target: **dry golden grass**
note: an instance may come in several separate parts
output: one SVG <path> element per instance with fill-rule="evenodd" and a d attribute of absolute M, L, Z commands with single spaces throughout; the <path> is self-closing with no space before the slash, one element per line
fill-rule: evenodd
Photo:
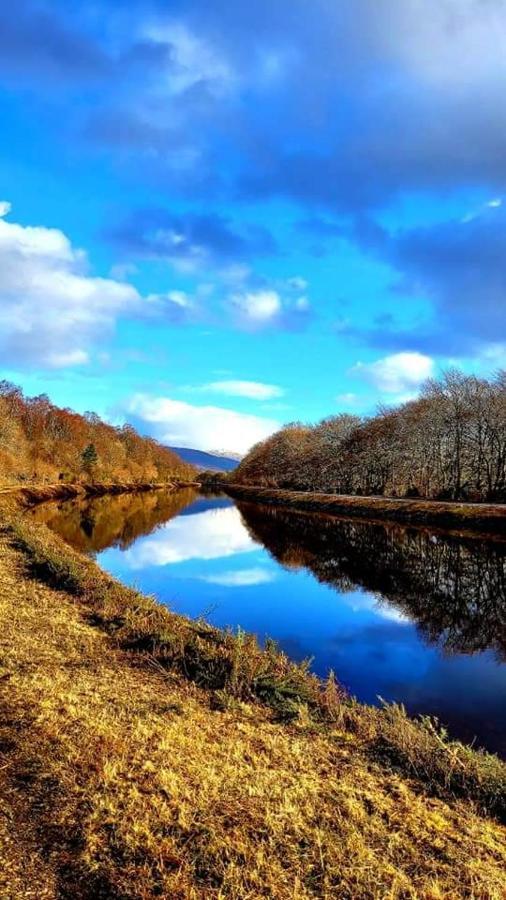
<path fill-rule="evenodd" d="M 266 704 L 227 683 L 222 690 L 203 688 L 198 667 L 186 672 L 177 659 L 151 649 L 126 650 L 127 635 L 163 624 L 181 637 L 184 619 L 157 614 L 157 606 L 117 586 L 40 527 L 23 542 L 23 526 L 0 533 L 0 898 L 83 898 L 230 900 L 332 898 L 504 898 L 506 894 L 506 829 L 491 818 L 481 817 L 469 801 L 449 799 L 453 783 L 435 779 L 430 791 L 422 768 L 418 781 L 390 765 L 396 743 L 388 731 L 400 732 L 397 764 L 424 742 L 427 770 L 438 739 L 393 711 L 385 715 L 327 696 L 327 718 L 310 693 L 290 722 L 280 722 L 277 703 Z M 430 795 L 438 786 L 449 794 L 446 801 Z M 448 748 L 441 748 L 446 767 L 451 768 Z M 491 764 L 495 779 L 504 770 Z M 189 643 L 195 656 L 200 643 Z"/>

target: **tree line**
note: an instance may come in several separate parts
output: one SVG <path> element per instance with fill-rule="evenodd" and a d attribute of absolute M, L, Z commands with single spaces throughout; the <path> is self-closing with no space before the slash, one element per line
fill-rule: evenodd
<path fill-rule="evenodd" d="M 105 423 L 94 413 L 79 414 L 69 409 L 62 409 L 52 404 L 47 396 L 25 397 L 21 389 L 8 381 L 0 381 L 0 482 L 34 481 L 39 482 L 70 481 L 150 482 L 191 479 L 194 475 L 193 467 L 185 463 L 173 452 L 150 437 L 142 437 L 128 424 L 118 427 Z"/>
<path fill-rule="evenodd" d="M 438 379 L 430 379 L 424 385 L 418 398 L 394 408 L 384 407 L 368 418 L 345 414 L 328 417 L 313 426 L 293 422 L 253 448 L 233 473 L 232 480 L 240 483 L 294 490 L 323 491 L 341 494 L 428 498 L 432 499 L 506 502 L 506 372 L 502 371 L 490 379 L 466 375 L 456 370 L 448 370 Z"/>

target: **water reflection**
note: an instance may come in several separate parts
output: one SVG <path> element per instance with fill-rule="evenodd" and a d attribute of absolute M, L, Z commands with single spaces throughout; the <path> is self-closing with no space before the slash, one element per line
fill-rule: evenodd
<path fill-rule="evenodd" d="M 167 521 L 181 513 L 199 498 L 194 489 L 182 489 L 175 491 L 155 491 L 79 500 L 44 503 L 31 509 L 27 515 L 47 525 L 73 547 L 87 554 L 98 553 L 110 547 L 118 547 L 126 551 L 140 536 L 150 534 Z"/>
<path fill-rule="evenodd" d="M 207 499 L 208 507 L 203 512 L 198 505 L 196 509 L 190 507 L 191 515 L 182 515 L 169 521 L 149 537 L 143 537 L 125 552 L 124 562 L 133 569 L 179 563 L 194 559 L 209 560 L 218 558 L 222 559 L 255 550 L 257 545 L 242 522 L 237 508 L 230 502 L 225 506 L 221 504 L 212 506 Z"/>
<path fill-rule="evenodd" d="M 261 641 L 271 635 L 294 658 L 312 657 L 314 670 L 324 676 L 331 667 L 351 692 L 366 702 L 378 702 L 378 697 L 404 702 L 410 712 L 437 714 L 454 734 L 506 754 L 506 666 L 500 663 L 506 658 L 506 543 L 419 530 L 272 509 L 252 504 L 235 505 L 228 497 L 204 497 L 189 491 L 124 496 L 41 506 L 32 514 L 44 520 L 75 547 L 98 555 L 98 563 L 121 580 L 159 598 L 174 609 L 194 617 L 204 615 L 219 626 L 239 626 L 258 635 Z"/>
<path fill-rule="evenodd" d="M 282 565 L 294 568 L 303 567 L 311 571 L 319 581 L 331 585 L 341 593 L 353 592 L 359 585 L 376 596 L 384 613 L 397 620 L 415 621 L 425 640 L 438 644 L 447 652 L 470 654 L 491 648 L 502 662 L 506 659 L 506 542 L 440 533 L 319 516 L 295 514 L 251 504 L 240 504 L 239 509 L 252 536 L 263 544 Z"/>

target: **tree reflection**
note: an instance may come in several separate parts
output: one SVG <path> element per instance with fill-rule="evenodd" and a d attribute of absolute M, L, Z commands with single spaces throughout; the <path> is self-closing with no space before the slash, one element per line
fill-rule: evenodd
<path fill-rule="evenodd" d="M 176 516 L 197 498 L 196 490 L 188 488 L 171 491 L 156 491 L 100 497 L 81 501 L 40 504 L 29 513 L 37 521 L 43 522 L 75 548 L 88 554 L 98 553 L 113 545 L 126 550 L 137 538 L 150 534 L 160 526 Z"/>
<path fill-rule="evenodd" d="M 239 508 L 245 524 L 254 538 L 263 543 L 276 560 L 286 567 L 305 567 L 321 582 L 331 585 L 339 592 L 347 592 L 360 587 L 376 594 L 380 603 L 388 603 L 414 621 L 426 639 L 441 646 L 445 651 L 471 654 L 489 648 L 494 650 L 500 660 L 506 660 L 506 542 L 496 541 L 383 524 L 374 524 L 262 507 L 256 504 L 240 503 Z"/>

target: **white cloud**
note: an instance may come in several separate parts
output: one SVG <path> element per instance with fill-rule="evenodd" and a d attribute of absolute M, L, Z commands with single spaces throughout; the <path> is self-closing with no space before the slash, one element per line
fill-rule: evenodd
<path fill-rule="evenodd" d="M 127 406 L 127 412 L 139 419 L 155 437 L 167 444 L 188 447 L 210 451 L 225 451 L 243 454 L 254 444 L 270 435 L 279 428 L 279 423 L 271 419 L 245 414 L 215 406 L 198 406 L 165 397 L 153 397 L 143 394 L 138 394 L 133 396 Z"/>
<path fill-rule="evenodd" d="M 382 392 L 394 394 L 409 391 L 418 387 L 433 374 L 434 364 L 432 358 L 417 352 L 400 352 L 383 358 L 371 363 L 365 363 L 359 362 L 350 370 L 350 374 L 357 375 Z"/>
<path fill-rule="evenodd" d="M 489 210 L 493 210 L 500 209 L 503 204 L 502 198 L 496 197 L 484 203 L 477 209 L 468 213 L 461 218 L 461 223 L 466 224 L 473 222 Z"/>
<path fill-rule="evenodd" d="M 132 286 L 110 279 L 90 277 L 86 272 L 86 255 L 81 251 L 73 248 L 69 240 L 60 230 L 41 227 L 31 227 L 5 221 L 11 205 L 3 201 L 0 205 L 0 342 L 4 357 L 17 362 L 27 362 L 56 367 L 82 364 L 88 360 L 88 349 L 92 341 L 112 329 L 117 316 L 140 306 L 141 297 Z"/>
<path fill-rule="evenodd" d="M 130 568 L 135 570 L 148 566 L 161 566 L 180 563 L 193 559 L 208 560 L 229 557 L 258 550 L 258 545 L 251 537 L 243 523 L 238 509 L 233 506 L 198 513 L 194 515 L 180 516 L 170 521 L 148 537 L 142 538 L 125 553 L 124 557 Z"/>
<path fill-rule="evenodd" d="M 416 0 L 398 0 L 393 5 L 391 0 L 382 0 L 375 3 L 374 13 L 379 21 L 388 22 L 388 28 L 382 27 L 377 36 L 420 77 L 436 84 L 440 90 L 454 86 L 462 86 L 468 91 L 480 83 L 497 82 L 506 69 L 503 49 L 506 36 L 506 25 L 503 2 L 492 0 L 447 0 L 427 3 Z"/>
<path fill-rule="evenodd" d="M 284 390 L 278 386 L 259 382 L 235 380 L 225 380 L 208 383 L 196 389 L 203 392 L 207 392 L 223 394 L 229 396 L 236 396 L 263 401 L 284 396 Z"/>
<path fill-rule="evenodd" d="M 177 306 L 184 308 L 189 308 L 193 305 L 193 301 L 186 292 L 178 290 L 172 290 L 167 295 L 170 301 L 171 301 Z"/>
<path fill-rule="evenodd" d="M 278 317 L 282 310 L 282 302 L 280 296 L 276 290 L 261 290 L 259 291 L 252 291 L 242 294 L 235 294 L 231 299 L 233 309 L 238 313 L 240 317 L 254 324 L 264 324 L 269 322 Z"/>
<path fill-rule="evenodd" d="M 173 291 L 167 294 L 142 297 L 134 287 L 123 280 L 125 273 L 118 273 L 120 280 L 89 276 L 86 253 L 74 247 L 63 232 L 54 228 L 24 226 L 4 220 L 12 207 L 4 200 L 0 204 L 0 348 L 3 359 L 17 365 L 32 364 L 56 368 L 86 364 L 89 359 L 89 349 L 113 331 L 117 319 L 124 315 L 171 318 L 177 322 L 193 303 L 183 292 Z"/>
<path fill-rule="evenodd" d="M 77 349 L 73 350 L 57 352 L 51 352 L 47 358 L 49 365 L 54 368 L 61 368 L 65 367 L 85 364 L 89 359 L 88 353 L 83 350 Z"/>
<path fill-rule="evenodd" d="M 234 587 L 251 586 L 268 583 L 274 580 L 275 577 L 273 573 L 259 567 L 232 571 L 203 576 L 199 579 L 208 583 L 228 587 Z"/>
<path fill-rule="evenodd" d="M 237 289 L 245 284 L 252 274 L 252 271 L 250 266 L 244 263 L 232 263 L 220 269 L 220 278 L 224 283 Z"/>
<path fill-rule="evenodd" d="M 230 295 L 226 302 L 226 307 L 231 313 L 236 325 L 254 330 L 269 327 L 295 328 L 305 324 L 311 316 L 311 304 L 307 296 L 302 296 L 295 298 L 291 296 L 282 296 L 279 291 L 272 288 L 265 288 L 257 290 L 240 289 Z"/>

